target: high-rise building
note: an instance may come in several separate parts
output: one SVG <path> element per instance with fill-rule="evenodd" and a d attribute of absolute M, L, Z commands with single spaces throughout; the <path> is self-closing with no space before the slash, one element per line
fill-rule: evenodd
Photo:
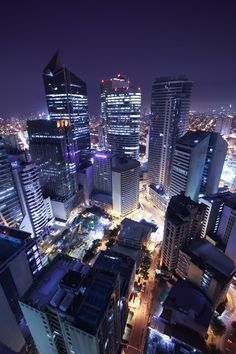
<path fill-rule="evenodd" d="M 62 219 L 67 217 L 69 212 L 79 203 L 76 196 L 78 189 L 78 185 L 76 173 L 75 155 L 74 153 L 72 132 L 69 120 L 35 120 L 33 121 L 28 121 L 29 145 L 30 152 L 32 159 L 39 168 L 40 174 L 40 180 L 44 196 L 50 196 L 52 201 L 52 207 L 56 203 L 63 203 L 65 209 L 62 214 L 57 216 Z M 54 207 L 54 213 L 56 209 Z"/>
<path fill-rule="evenodd" d="M 88 154 L 90 150 L 89 118 L 88 111 L 88 105 L 87 90 L 85 82 L 80 79 L 71 72 L 65 67 L 61 65 L 58 50 L 43 71 L 43 77 L 46 95 L 49 116 L 51 120 L 69 120 L 72 130 L 74 146 L 74 151 L 76 164 L 78 167 L 79 160 L 83 160 Z"/>
<path fill-rule="evenodd" d="M 110 250 L 100 252 L 93 266 L 94 268 L 99 269 L 105 270 L 109 269 L 111 271 L 115 273 L 119 272 L 120 276 L 120 292 L 121 314 L 121 332 L 123 333 L 128 316 L 129 311 L 128 302 L 134 286 L 134 282 L 136 269 L 135 262 L 132 258 Z"/>
<path fill-rule="evenodd" d="M 110 195 L 112 194 L 112 164 L 115 158 L 113 154 L 109 152 L 103 151 L 99 151 L 93 154 L 93 174 L 94 192 L 97 193 L 102 193 Z"/>
<path fill-rule="evenodd" d="M 202 177 L 202 181 L 200 191 L 200 195 L 205 195 L 214 194 L 218 192 L 218 188 L 226 156 L 228 146 L 226 141 L 222 137 L 219 133 L 210 132 L 210 137 L 205 164 Z"/>
<path fill-rule="evenodd" d="M 139 145 L 140 123 L 141 101 L 141 94 L 140 89 L 131 87 L 128 79 L 122 75 L 118 75 L 117 77 L 110 79 L 102 80 L 101 85 L 101 117 L 104 128 L 105 144 L 109 151 L 121 154 L 124 154 L 137 159 L 139 158 Z"/>
<path fill-rule="evenodd" d="M 202 194 L 206 195 L 218 192 L 218 187 L 227 149 L 227 142 L 217 133 L 212 133 L 204 131 L 189 131 L 177 141 L 172 162 L 170 183 L 169 192 L 170 197 L 178 194 L 182 191 L 194 201 L 198 201 L 199 195 Z"/>
<path fill-rule="evenodd" d="M 20 305 L 37 348 L 39 354 L 75 354 L 79 353 L 102 354 L 115 354 L 119 352 L 121 341 L 121 328 L 120 313 L 122 304 L 120 300 L 120 278 L 119 273 L 113 273 L 109 271 L 91 268 L 82 264 L 74 259 L 64 255 L 58 255 L 40 275 L 29 290 L 20 301 Z"/>
<path fill-rule="evenodd" d="M 155 80 L 152 87 L 151 116 L 149 140 L 148 173 L 148 179 L 149 183 L 161 186 L 166 193 L 169 187 L 170 173 L 175 145 L 178 139 L 187 132 L 191 96 L 192 84 L 185 76 L 178 76 L 176 77 L 169 77 L 159 78 Z"/>
<path fill-rule="evenodd" d="M 177 195 L 181 192 L 184 192 L 186 196 L 197 202 L 199 196 L 202 180 L 203 173 L 207 154 L 210 136 L 210 133 L 203 131 L 197 132 L 187 132 L 183 137 L 179 139 L 175 146 L 171 169 L 170 185 L 169 189 L 169 193 L 170 197 Z"/>
<path fill-rule="evenodd" d="M 231 258 L 234 262 L 236 265 L 236 197 L 229 199 L 224 204 L 218 229 L 216 233 L 216 239 L 222 247 L 226 255 Z"/>
<path fill-rule="evenodd" d="M 161 264 L 170 271 L 175 271 L 177 264 L 179 255 L 179 251 L 185 246 L 189 244 L 192 240 L 200 238 L 203 218 L 205 209 L 204 206 L 193 201 L 182 193 L 178 195 L 171 198 L 167 209 L 165 217 L 164 236 L 162 246 Z"/>
<path fill-rule="evenodd" d="M 0 223 L 12 227 L 19 226 L 23 218 L 21 207 L 12 174 L 12 170 L 5 148 L 4 142 L 2 138 L 0 138 Z"/>
<path fill-rule="evenodd" d="M 176 271 L 179 276 L 190 281 L 199 287 L 207 296 L 211 300 L 214 308 L 215 307 L 224 300 L 231 281 L 236 272 L 236 268 L 233 261 L 228 257 L 214 245 L 206 239 L 199 239 L 194 241 L 185 248 L 179 252 L 179 257 Z"/>
<path fill-rule="evenodd" d="M 1 345 L 2 344 L 8 347 L 16 352 L 20 352 L 26 344 L 27 328 L 23 320 L 23 316 L 18 302 L 19 298 L 27 291 L 32 284 L 34 278 L 42 267 L 41 261 L 37 245 L 35 241 L 28 233 L 0 225 L 0 315 L 0 352 L 3 353 Z"/>
<path fill-rule="evenodd" d="M 229 114 L 230 115 L 225 115 L 221 116 L 216 119 L 216 124 L 215 131 L 222 135 L 229 135 L 231 130 L 233 120 L 233 116 Z"/>
<path fill-rule="evenodd" d="M 216 236 L 221 218 L 223 210 L 225 204 L 230 203 L 236 202 L 236 193 L 226 192 L 222 193 L 219 193 L 203 197 L 199 199 L 199 202 L 205 205 L 205 214 L 202 227 L 202 233 L 201 237 L 209 237 L 215 240 L 216 240 Z"/>
<path fill-rule="evenodd" d="M 83 191 L 83 198 L 85 203 L 88 204 L 90 203 L 91 195 L 92 197 L 93 187 L 93 167 L 90 161 L 85 161 L 84 163 L 80 164 L 80 169 L 78 173 L 78 179 L 79 183 L 82 187 Z"/>
<path fill-rule="evenodd" d="M 117 215 L 121 216 L 125 216 L 133 211 L 138 208 L 139 202 L 139 186 L 140 164 L 136 159 L 130 159 L 126 157 L 116 158 L 115 166 L 112 169 L 112 196 L 113 210 Z"/>
<path fill-rule="evenodd" d="M 39 179 L 39 174 L 38 169 L 35 163 L 29 162 L 23 162 L 20 164 L 15 163 L 13 169 L 13 175 L 18 193 L 24 216 L 24 218 L 21 224 L 20 229 L 27 232 L 31 233 L 32 237 L 40 238 L 41 239 L 48 234 L 49 230 L 48 223 L 48 217 L 47 212 L 44 201 L 41 187 Z"/>

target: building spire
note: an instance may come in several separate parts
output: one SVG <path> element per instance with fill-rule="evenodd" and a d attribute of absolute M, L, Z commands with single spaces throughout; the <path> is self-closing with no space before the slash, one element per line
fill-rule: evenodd
<path fill-rule="evenodd" d="M 59 49 L 57 49 L 57 50 L 43 71 L 43 74 L 51 76 L 62 68 L 59 52 Z"/>

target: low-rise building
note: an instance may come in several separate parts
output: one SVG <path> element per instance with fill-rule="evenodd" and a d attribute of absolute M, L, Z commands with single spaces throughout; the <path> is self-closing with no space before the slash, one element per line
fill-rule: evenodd
<path fill-rule="evenodd" d="M 152 228 L 146 224 L 138 222 L 128 218 L 125 218 L 121 223 L 121 228 L 118 239 L 118 244 L 136 249 L 142 249 L 143 246 L 146 246 L 152 231 Z"/>

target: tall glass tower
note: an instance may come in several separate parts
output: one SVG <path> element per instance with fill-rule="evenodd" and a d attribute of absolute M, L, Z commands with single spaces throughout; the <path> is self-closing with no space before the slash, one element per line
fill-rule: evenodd
<path fill-rule="evenodd" d="M 159 185 L 166 191 L 168 191 L 170 178 L 170 172 L 173 158 L 173 154 L 176 142 L 180 137 L 184 135 L 187 130 L 191 96 L 192 84 L 185 76 L 179 76 L 175 77 L 169 77 L 159 78 L 154 81 L 152 88 L 151 113 L 150 133 L 149 137 L 148 176 L 149 183 Z"/>
<path fill-rule="evenodd" d="M 43 77 L 49 115 L 51 120 L 68 119 L 72 128 L 76 164 L 78 168 L 79 160 L 85 159 L 90 150 L 89 118 L 88 111 L 88 105 L 87 90 L 85 82 L 84 82 L 76 76 L 65 67 L 61 65 L 58 50 L 42 73 Z"/>
<path fill-rule="evenodd" d="M 110 79 L 102 80 L 101 85 L 101 116 L 104 128 L 105 144 L 108 150 L 113 152 L 130 156 L 137 159 L 139 158 L 139 145 L 140 123 L 141 99 L 141 93 L 139 88 L 130 87 L 130 82 L 126 77 L 119 75 L 118 76 Z"/>
<path fill-rule="evenodd" d="M 40 169 L 40 180 L 42 187 L 43 193 L 45 196 L 49 196 L 54 200 L 65 202 L 75 194 L 78 190 L 76 174 L 76 167 L 74 157 L 74 149 L 72 137 L 72 131 L 68 120 L 36 120 L 32 121 L 28 121 L 29 148 L 32 159 Z"/>
<path fill-rule="evenodd" d="M 12 227 L 19 226 L 23 218 L 21 207 L 16 188 L 14 183 L 11 166 L 5 148 L 4 141 L 0 136 L 0 223 L 7 226 Z"/>

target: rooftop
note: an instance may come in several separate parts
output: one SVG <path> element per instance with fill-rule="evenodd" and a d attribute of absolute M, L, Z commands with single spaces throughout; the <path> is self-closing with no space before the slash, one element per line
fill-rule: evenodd
<path fill-rule="evenodd" d="M 175 223 L 183 222 L 184 219 L 189 217 L 191 214 L 191 210 L 198 208 L 200 208 L 201 204 L 199 204 L 193 201 L 190 197 L 186 197 L 183 191 L 180 194 L 171 198 L 167 209 L 168 218 L 172 218 Z"/>
<path fill-rule="evenodd" d="M 121 279 L 121 293 L 124 297 L 125 296 L 133 271 L 135 264 L 135 262 L 131 257 L 109 250 L 100 253 L 93 266 L 96 268 L 101 269 L 108 269 L 113 272 L 115 273 L 119 272 Z"/>
<path fill-rule="evenodd" d="M 130 247 L 120 245 L 116 243 L 116 244 L 113 245 L 112 250 L 113 251 L 117 253 L 119 253 L 132 258 L 134 261 L 138 263 L 140 261 L 141 255 L 141 251 L 136 249 L 134 249 Z"/>
<path fill-rule="evenodd" d="M 35 242 L 31 238 L 31 234 L 26 232 L 0 225 L 0 265 L 7 260 L 7 259 L 13 257 L 16 252 L 20 251 L 20 249 L 25 247 L 28 243 L 33 242 Z"/>
<path fill-rule="evenodd" d="M 202 141 L 209 136 L 210 136 L 210 133 L 206 131 L 188 131 L 185 135 L 178 140 L 177 144 L 185 145 L 190 147 L 194 147 L 195 146 L 200 142 Z"/>
<path fill-rule="evenodd" d="M 207 329 L 209 325 L 211 319 L 212 313 L 212 304 L 208 299 L 196 286 L 189 282 L 183 280 L 179 280 L 171 289 L 168 296 L 164 302 L 163 306 L 164 310 L 165 308 L 178 311 L 185 314 L 185 315 L 198 324 L 206 328 Z"/>
<path fill-rule="evenodd" d="M 146 236 L 152 231 L 151 227 L 143 223 L 138 222 L 128 218 L 125 218 L 121 223 L 121 230 L 119 236 L 119 241 L 121 241 L 127 239 L 133 240 L 138 242 L 142 242 L 142 239 Z"/>
<path fill-rule="evenodd" d="M 111 204 L 112 206 L 112 196 L 107 194 L 101 193 L 97 193 L 93 195 L 93 199 L 98 202 L 102 203 Z"/>
<path fill-rule="evenodd" d="M 51 263 L 42 270 L 31 287 L 20 301 L 40 310 L 46 309 L 56 311 L 63 314 L 63 316 L 68 316 L 67 320 L 70 321 L 72 318 L 75 326 L 92 334 L 96 333 L 101 320 L 109 303 L 109 299 L 114 289 L 114 284 L 117 276 L 110 272 L 103 270 L 99 270 L 88 267 L 75 259 L 64 255 L 58 255 Z"/>
<path fill-rule="evenodd" d="M 114 164 L 114 168 L 113 166 L 112 171 L 117 172 L 121 172 L 136 168 L 140 167 L 140 165 L 139 161 L 136 160 L 131 158 L 123 157 L 117 157 L 115 162 Z"/>
<path fill-rule="evenodd" d="M 189 82 L 188 78 L 184 75 L 177 75 L 175 76 L 167 76 L 156 78 L 155 82 L 179 82 L 184 81 L 185 83 L 185 81 Z"/>
<path fill-rule="evenodd" d="M 223 281 L 229 279 L 235 273 L 236 269 L 233 261 L 228 257 L 221 251 L 211 243 L 205 239 L 199 239 L 190 243 L 190 245 L 184 250 L 187 254 L 191 256 L 193 263 L 197 264 L 201 267 L 207 268 L 213 271 L 218 278 Z"/>

